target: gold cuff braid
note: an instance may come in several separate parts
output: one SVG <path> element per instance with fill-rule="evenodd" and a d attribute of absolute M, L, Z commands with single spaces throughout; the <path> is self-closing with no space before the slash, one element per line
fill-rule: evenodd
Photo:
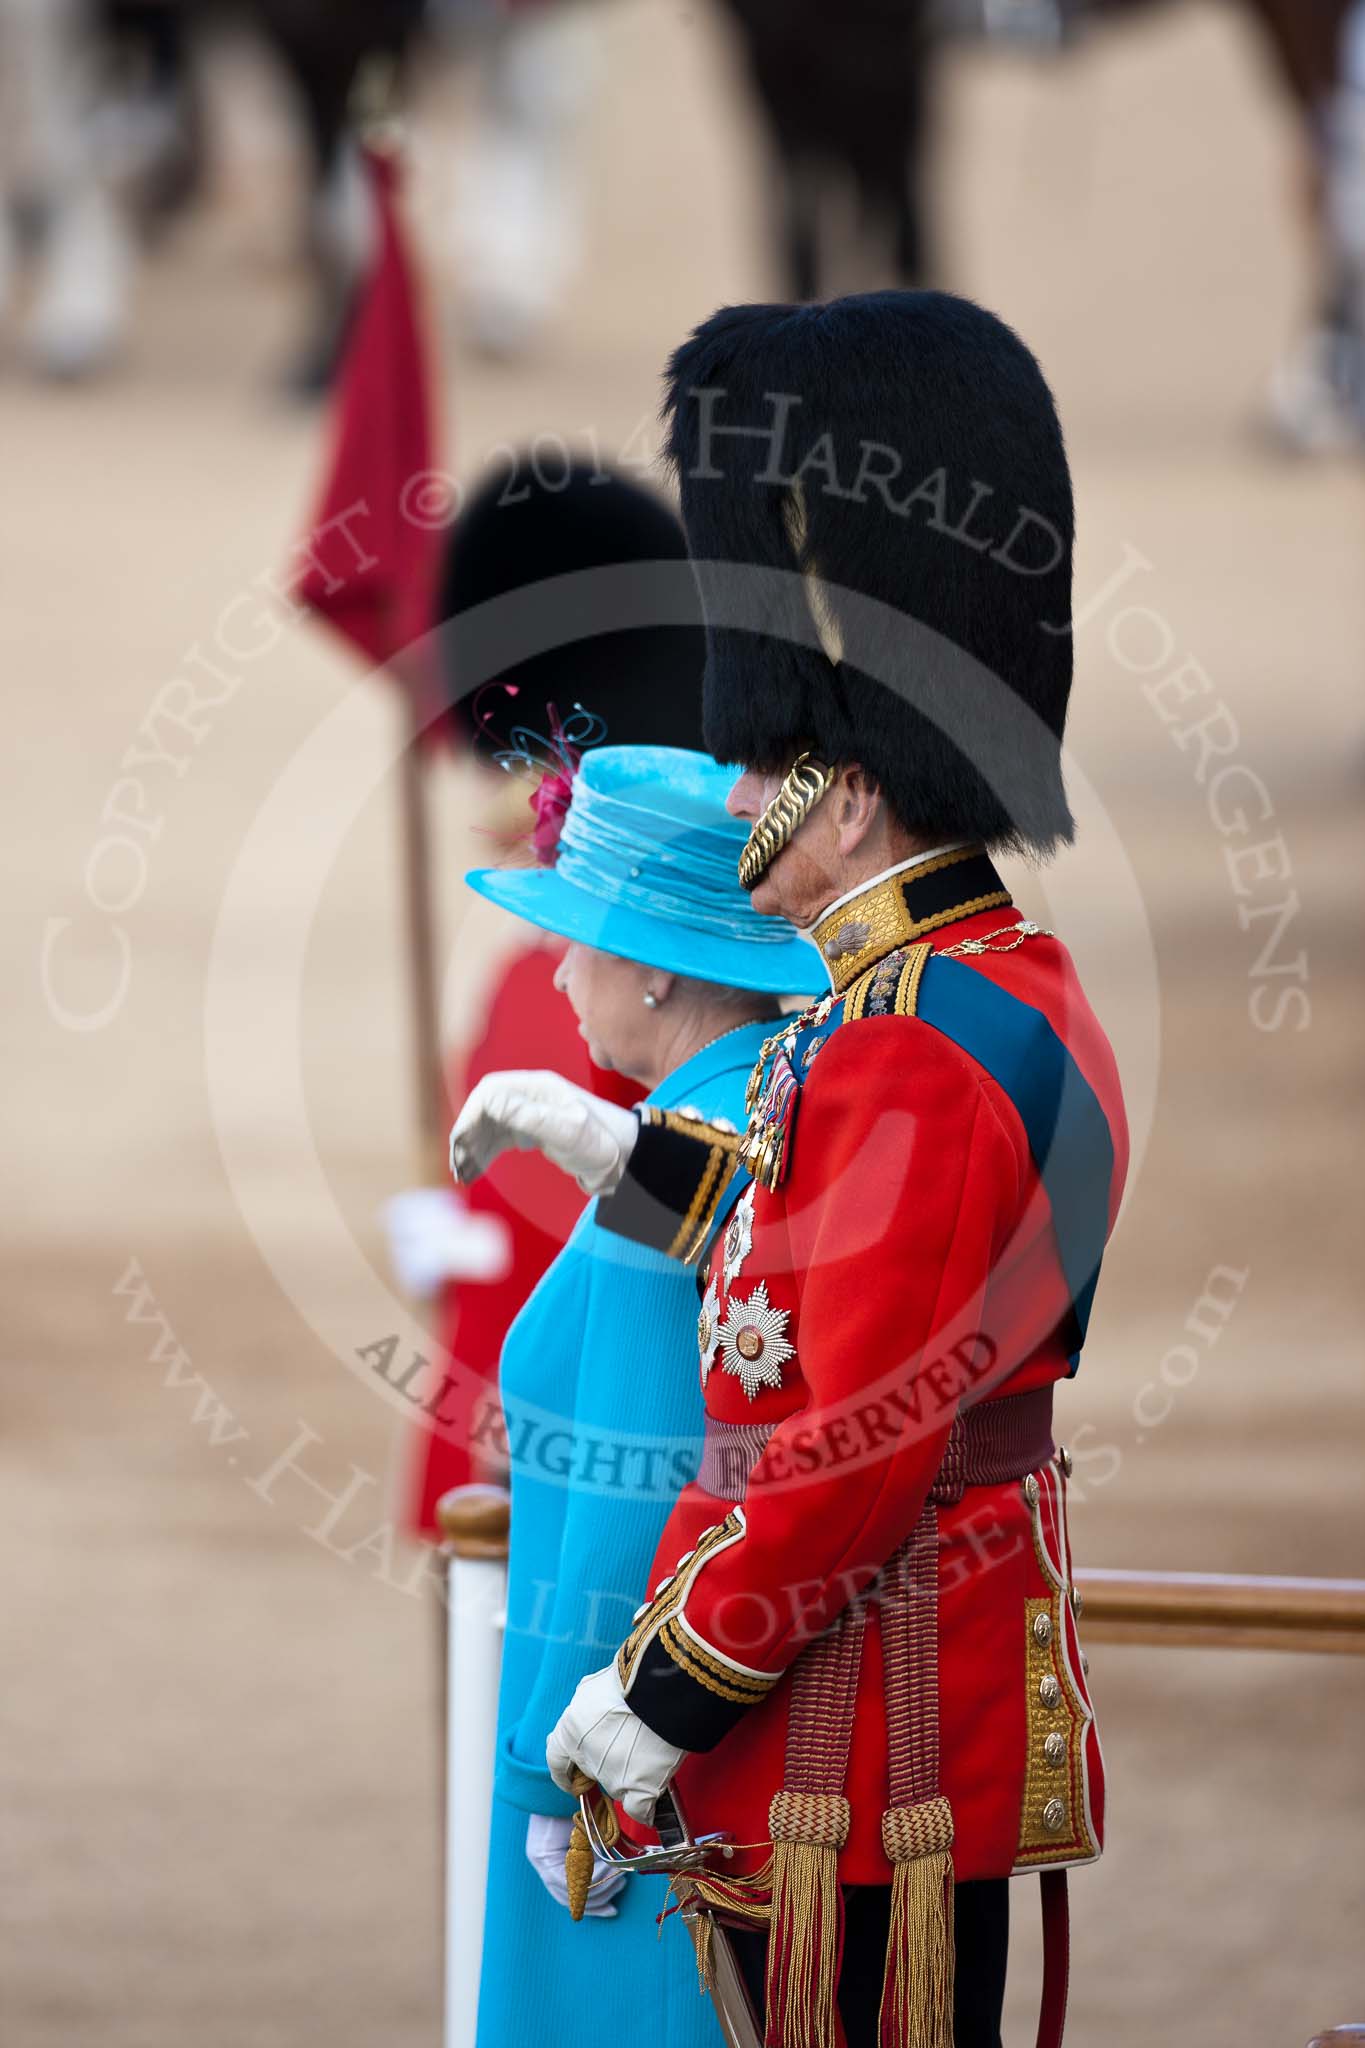
<path fill-rule="evenodd" d="M 801 754 L 788 772 L 775 796 L 755 823 L 739 858 L 738 877 L 745 890 L 752 891 L 779 853 L 826 794 L 834 780 L 838 769 L 820 762 L 807 752 Z"/>

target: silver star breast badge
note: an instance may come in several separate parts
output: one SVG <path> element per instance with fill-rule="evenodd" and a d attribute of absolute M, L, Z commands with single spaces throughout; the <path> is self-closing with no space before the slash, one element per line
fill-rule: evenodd
<path fill-rule="evenodd" d="M 714 1278 L 708 1286 L 698 1318 L 697 1332 L 700 1360 L 702 1387 L 706 1385 L 714 1360 L 720 1314 L 719 1297 Z"/>
<path fill-rule="evenodd" d="M 723 1279 L 727 1293 L 732 1290 L 745 1260 L 752 1249 L 753 1211 L 754 1190 L 751 1184 L 739 1201 L 725 1229 L 723 1244 Z"/>
<path fill-rule="evenodd" d="M 783 1384 L 782 1365 L 797 1354 L 785 1334 L 790 1318 L 790 1311 L 771 1308 L 765 1282 L 759 1282 L 747 1301 L 731 1299 L 718 1331 L 722 1369 L 739 1379 L 749 1400 L 753 1400 L 763 1386 L 778 1388 Z"/>

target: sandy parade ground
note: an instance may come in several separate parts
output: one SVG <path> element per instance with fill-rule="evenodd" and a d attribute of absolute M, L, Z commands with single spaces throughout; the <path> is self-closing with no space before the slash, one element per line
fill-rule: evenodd
<path fill-rule="evenodd" d="M 11 1564 L 0 1774 L 0 2034 L 9 2048 L 417 2048 L 438 2038 L 434 1627 L 422 1556 L 392 1540 L 399 1407 L 358 1354 L 381 1337 L 423 1338 L 387 1273 L 377 1212 L 415 1174 L 395 809 L 396 697 L 268 595 L 318 476 L 321 420 L 273 395 L 299 311 L 289 249 L 293 159 L 254 59 L 225 51 L 215 196 L 148 268 L 128 360 L 103 383 L 51 390 L 0 357 L 9 1107 L 3 1475 Z M 944 280 L 1000 308 L 1035 347 L 1057 388 L 1079 488 L 1078 672 L 1069 766 L 1079 843 L 1024 899 L 1071 942 L 1125 1071 L 1136 1163 L 1080 1377 L 1058 1400 L 1077 1463 L 1073 1533 L 1083 1563 L 1342 1575 L 1364 1572 L 1359 1155 L 1365 464 L 1286 461 L 1258 433 L 1266 379 L 1302 310 L 1310 268 L 1294 208 L 1294 134 L 1257 49 L 1230 7 L 1175 6 L 1054 66 L 965 51 L 947 66 L 935 162 Z M 1350 1659 L 1100 1648 L 1091 1657 L 1111 1782 L 1110 1850 L 1073 1884 L 1076 2048 L 1301 2048 L 1318 2028 L 1365 2014 L 1360 1938 L 1365 1665 Z M 458 89 L 436 84 L 421 119 L 415 212 L 448 315 L 443 384 L 458 475 L 536 432 L 647 457 L 663 356 L 693 321 L 727 299 L 767 296 L 757 152 L 722 38 L 704 8 L 636 0 L 604 13 L 605 73 L 584 145 L 590 247 L 568 306 L 528 363 L 498 368 L 461 350 L 446 218 Z M 442 766 L 436 788 L 446 1029 L 456 1035 L 506 928 L 460 899 L 471 856 L 466 770 Z M 1032 2039 L 1037 1945 L 1031 1887 L 1018 1887 L 1010 2039 Z M 178 728 L 155 714 L 198 650 L 234 681 Z M 92 869 L 110 805 L 140 812 L 145 874 Z M 1244 765 L 1245 831 L 1209 797 L 1212 749 Z M 1193 739 L 1185 688 L 1218 723 Z"/>

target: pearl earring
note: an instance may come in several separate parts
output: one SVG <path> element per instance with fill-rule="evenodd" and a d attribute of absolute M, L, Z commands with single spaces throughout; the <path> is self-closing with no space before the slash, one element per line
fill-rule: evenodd
<path fill-rule="evenodd" d="M 645 1007 L 652 1010 L 657 1008 L 659 999 L 655 993 L 651 991 L 645 991 L 643 998 L 643 1002 Z"/>

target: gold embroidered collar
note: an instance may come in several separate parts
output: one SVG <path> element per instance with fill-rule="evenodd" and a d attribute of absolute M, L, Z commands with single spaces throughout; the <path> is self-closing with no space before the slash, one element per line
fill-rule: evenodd
<path fill-rule="evenodd" d="M 1013 900 L 981 845 L 969 845 L 944 852 L 930 860 L 870 882 L 865 889 L 826 913 L 809 933 L 822 954 L 835 994 L 842 994 L 860 974 L 889 953 L 951 923 L 987 910 L 1010 905 Z"/>

